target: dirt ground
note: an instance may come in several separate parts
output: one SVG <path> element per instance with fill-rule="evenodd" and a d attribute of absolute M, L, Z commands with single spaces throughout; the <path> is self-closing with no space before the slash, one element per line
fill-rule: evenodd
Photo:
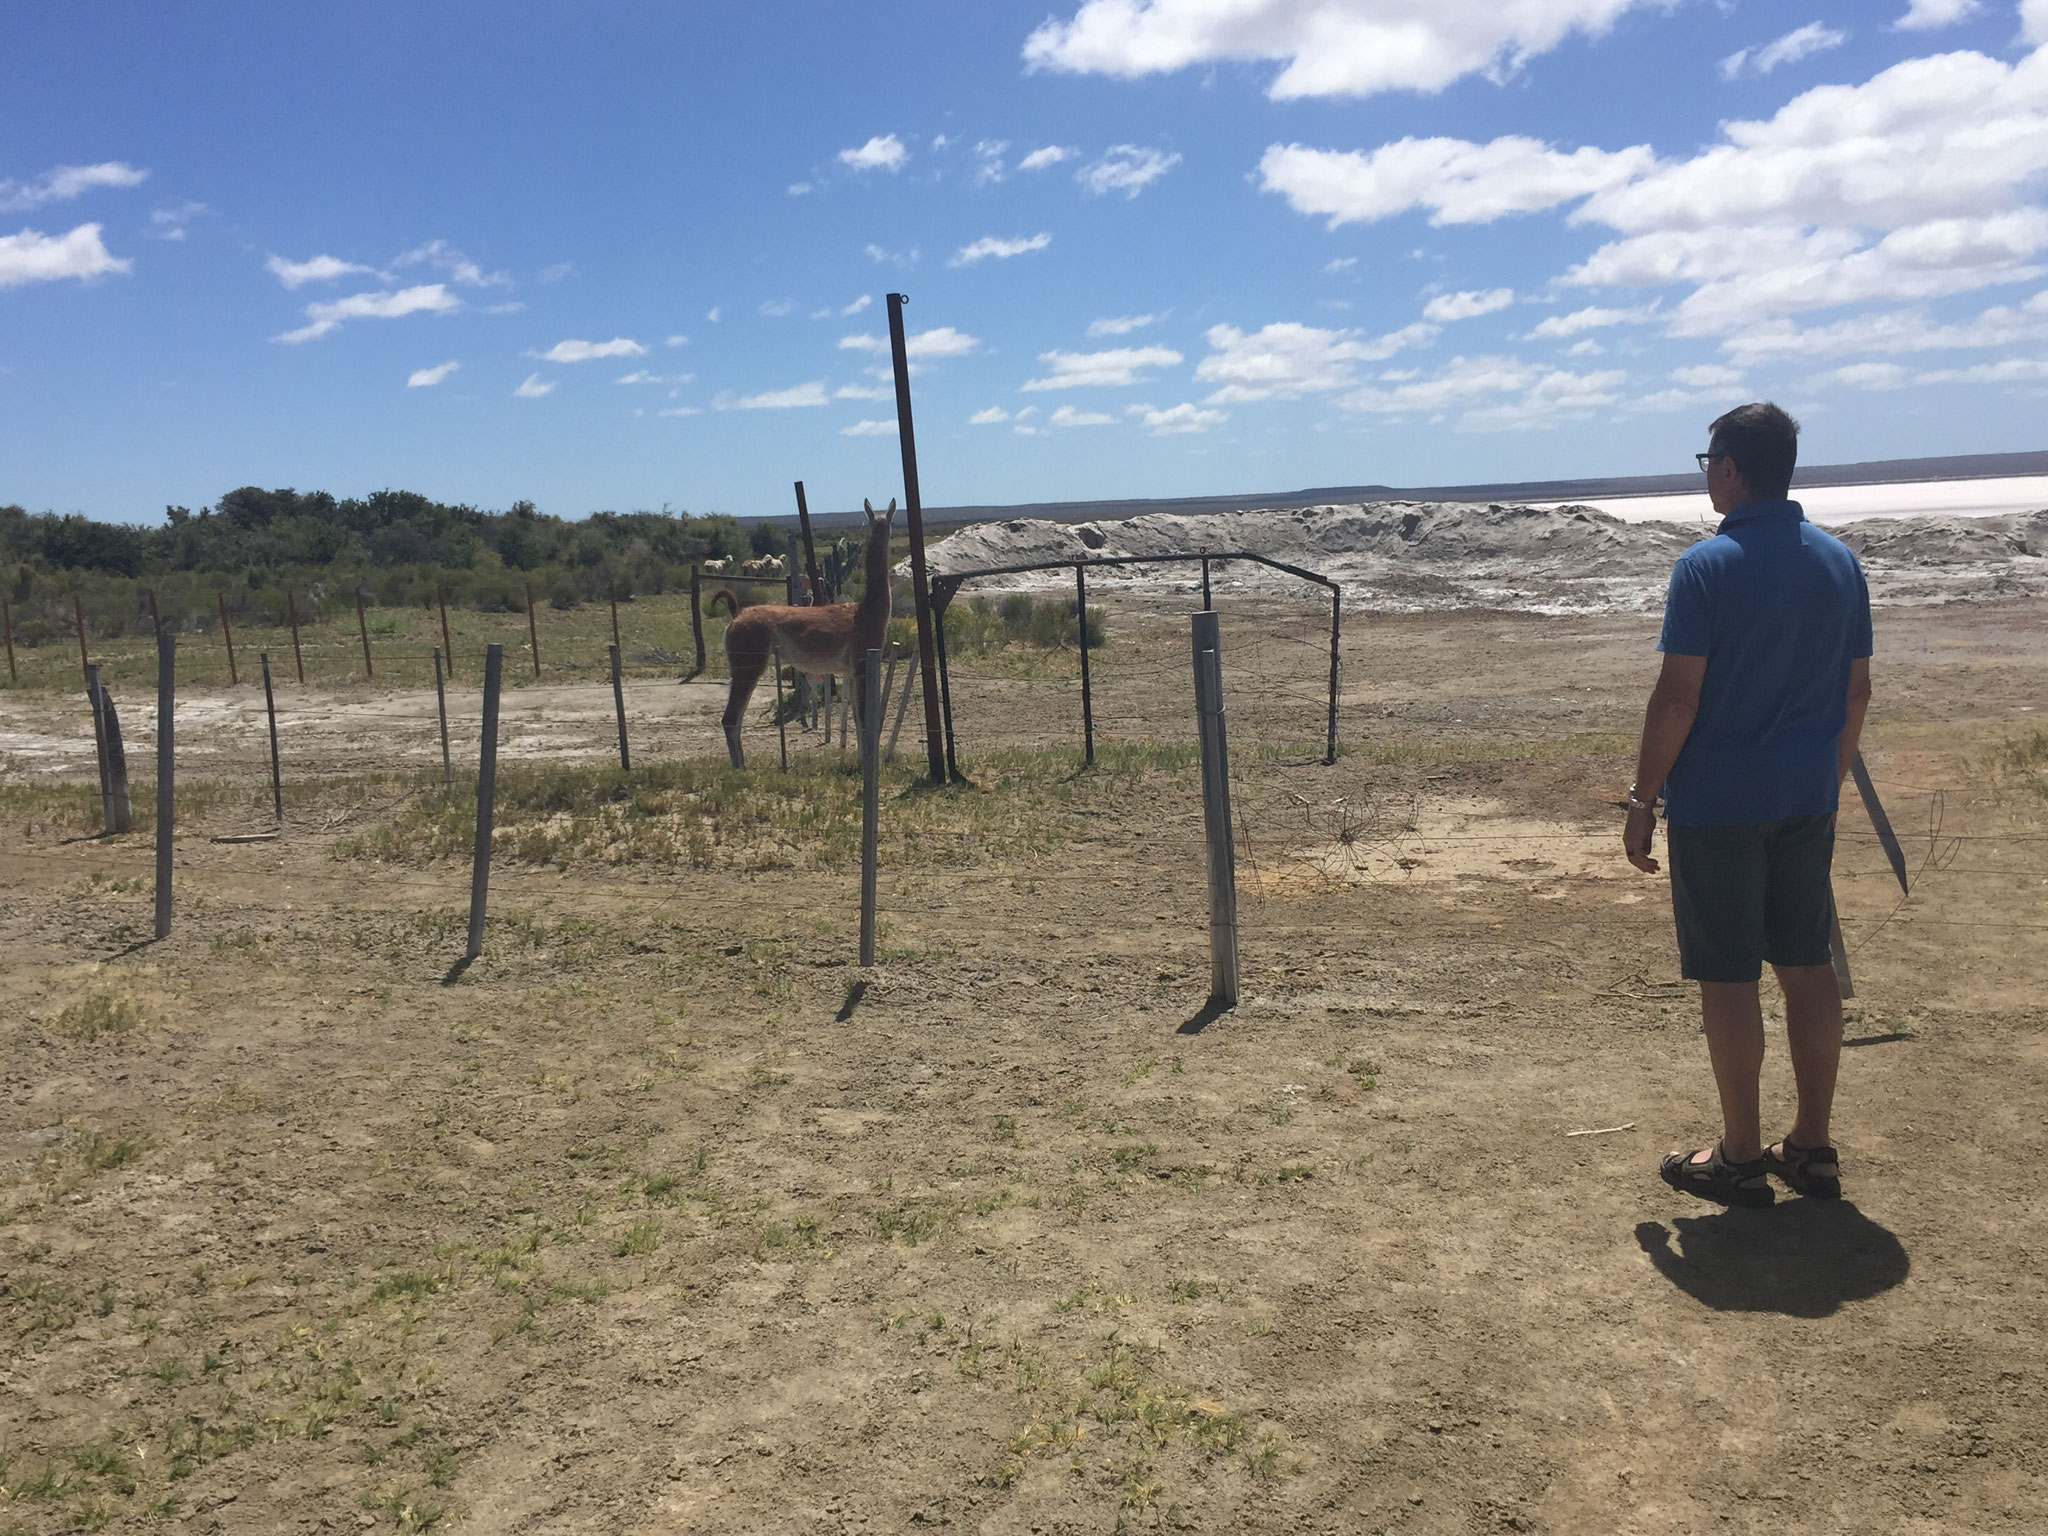
<path fill-rule="evenodd" d="M 857 874 L 832 861 L 502 860 L 483 959 L 461 969 L 467 861 L 361 855 L 363 833 L 403 815 L 406 787 L 363 778 L 438 765 L 430 692 L 289 691 L 287 817 L 275 842 L 211 842 L 269 825 L 259 692 L 197 686 L 183 701 L 176 927 L 150 944 L 151 838 L 92 838 L 90 723 L 68 695 L 0 691 L 0 1530 L 1091 1533 L 1146 1529 L 1336 1533 L 2027 1532 L 2048 1524 L 2048 1201 L 2030 1172 L 2048 1151 L 2048 804 L 2004 745 L 2039 731 L 2048 617 L 2036 603 L 1883 609 L 1868 756 L 1916 878 L 1904 901 L 1852 796 L 1837 864 L 1856 981 L 1837 1126 L 1848 1199 L 1725 1213 L 1667 1190 L 1656 1157 L 1712 1138 L 1716 1119 L 1692 998 L 1677 980 L 1666 887 L 1620 860 L 1616 810 L 1654 661 L 1652 617 L 1346 616 L 1339 761 L 1319 764 L 1322 619 L 1225 613 L 1243 920 L 1244 1003 L 1212 1018 L 1185 618 L 1159 609 L 1115 613 L 1094 699 L 1102 762 L 1081 773 L 1072 656 L 955 675 L 957 744 L 974 788 L 915 788 L 916 713 L 883 805 L 882 962 L 865 976 L 853 963 Z M 611 749 L 609 693 L 590 682 L 522 687 L 507 698 L 505 759 L 600 764 Z M 638 763 L 715 754 L 719 686 L 643 680 L 629 698 Z M 959 829 L 949 848 L 891 860 L 891 836 L 909 823 Z M 137 776 L 148 775 L 148 710 L 120 692 Z M 1789 1072 L 1773 1045 L 1766 1116 L 1789 1117 Z M 460 694 L 455 753 L 474 761 L 474 695 Z M 775 740 L 755 712 L 752 774 L 773 773 Z"/>

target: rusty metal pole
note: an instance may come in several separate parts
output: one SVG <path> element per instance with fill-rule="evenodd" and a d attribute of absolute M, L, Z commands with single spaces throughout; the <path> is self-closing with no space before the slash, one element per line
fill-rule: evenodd
<path fill-rule="evenodd" d="M 296 669 L 299 683 L 303 687 L 305 683 L 303 660 L 300 644 L 299 629 L 294 600 L 288 587 L 287 589 L 288 616 L 291 629 Z"/>
<path fill-rule="evenodd" d="M 443 651 L 449 677 L 453 677 L 453 653 L 445 602 L 445 595 L 437 588 L 437 604 L 439 608 L 441 626 L 443 634 Z"/>
<path fill-rule="evenodd" d="M 804 483 L 800 479 L 794 483 L 801 535 L 807 571 L 811 585 L 813 603 L 821 604 L 831 600 L 822 580 L 813 540 L 812 526 L 808 511 Z"/>
<path fill-rule="evenodd" d="M 1341 618 L 1341 589 L 1332 585 L 1332 602 L 1327 740 L 1325 765 L 1335 764 L 1337 755 L 1337 724 L 1340 622 Z"/>
<path fill-rule="evenodd" d="M 81 658 L 82 669 L 84 669 L 90 686 L 90 663 L 87 651 L 86 632 L 82 609 L 82 601 L 76 592 L 74 598 L 74 607 Z"/>
<path fill-rule="evenodd" d="M 370 646 L 368 638 L 363 593 L 359 585 L 356 592 L 359 621 L 359 630 L 366 671 L 366 679 L 374 679 L 374 674 Z"/>
<path fill-rule="evenodd" d="M 472 886 L 466 958 L 473 960 L 481 954 L 486 916 L 494 814 L 495 778 L 503 649 L 502 645 L 488 645 L 485 665 L 482 730 L 479 760 L 476 833 L 473 857 Z"/>
<path fill-rule="evenodd" d="M 238 671 L 235 660 L 231 629 L 222 591 L 216 590 L 217 601 L 231 673 L 231 685 L 238 685 Z"/>
<path fill-rule="evenodd" d="M 526 601 L 534 677 L 539 680 L 541 673 L 541 664 L 537 636 L 537 624 L 535 616 L 530 579 L 525 584 Z"/>
<path fill-rule="evenodd" d="M 158 635 L 158 679 L 156 848 L 154 934 L 159 941 L 169 935 L 172 919 L 174 791 L 175 634 Z"/>
<path fill-rule="evenodd" d="M 623 699 L 620 649 L 615 643 L 609 648 L 610 678 L 615 704 L 619 751 L 622 772 L 630 772 L 630 760 L 625 709 Z"/>
<path fill-rule="evenodd" d="M 1085 567 L 1077 563 L 1076 567 L 1078 640 L 1080 649 L 1080 661 L 1085 750 L 1085 764 L 1092 767 L 1094 759 L 1091 676 L 1089 654 L 1087 597 L 1085 583 Z"/>
<path fill-rule="evenodd" d="M 153 589 L 148 589 L 147 593 L 152 619 L 153 634 L 161 630 L 161 624 L 156 597 Z"/>
<path fill-rule="evenodd" d="M 914 437 L 906 346 L 902 309 L 907 297 L 899 292 L 886 295 L 912 570 L 913 594 L 920 656 L 924 672 L 923 684 L 929 771 L 934 784 L 946 784 L 948 777 L 940 714 L 939 673 L 936 656 Z"/>
<path fill-rule="evenodd" d="M 622 649 L 622 644 L 620 634 L 615 584 L 608 581 L 608 592 L 610 603 L 611 624 L 613 635 L 613 649 Z"/>
<path fill-rule="evenodd" d="M 273 689 L 268 653 L 259 653 L 264 688 L 269 737 L 275 821 L 282 825 L 281 779 L 281 768 Z"/>

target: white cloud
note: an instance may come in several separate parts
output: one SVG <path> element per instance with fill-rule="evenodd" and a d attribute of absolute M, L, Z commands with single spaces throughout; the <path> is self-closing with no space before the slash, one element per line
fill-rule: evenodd
<path fill-rule="evenodd" d="M 975 413 L 969 419 L 969 425 L 988 425 L 1004 423 L 1012 419 L 1010 413 L 999 406 L 992 406 Z"/>
<path fill-rule="evenodd" d="M 1262 190 L 1280 193 L 1298 213 L 1327 216 L 1328 228 L 1387 219 L 1419 207 L 1429 208 L 1434 226 L 1489 222 L 1509 214 L 1534 212 L 1627 182 L 1654 166 L 1654 150 L 1644 145 L 1611 152 L 1586 147 L 1566 153 L 1534 139 L 1510 136 L 1483 144 L 1444 138 L 1406 138 L 1367 153 L 1319 150 L 1297 144 L 1269 146 L 1259 164 Z"/>
<path fill-rule="evenodd" d="M 1981 0 L 1910 0 L 1909 10 L 1893 24 L 1899 31 L 1933 30 L 1947 27 L 1978 14 L 1981 9 Z"/>
<path fill-rule="evenodd" d="M 2022 40 L 2035 45 L 2048 45 L 2048 0 L 2020 0 L 2019 10 Z"/>
<path fill-rule="evenodd" d="M 536 275 L 537 281 L 546 284 L 553 284 L 565 280 L 576 272 L 573 262 L 563 261 L 540 269 Z"/>
<path fill-rule="evenodd" d="M 71 200 L 89 191 L 104 188 L 125 189 L 140 185 L 150 173 L 121 162 L 105 162 L 86 166 L 58 166 L 29 182 L 0 181 L 0 211 L 30 210 L 52 202 Z"/>
<path fill-rule="evenodd" d="M 266 259 L 265 267 L 289 291 L 313 282 L 324 282 L 351 275 L 379 275 L 373 267 L 345 261 L 331 255 L 318 255 L 298 263 L 273 254 Z"/>
<path fill-rule="evenodd" d="M 1322 271 L 1326 274 L 1338 274 L 1351 271 L 1358 265 L 1359 258 L 1355 256 L 1335 258 L 1324 264 Z"/>
<path fill-rule="evenodd" d="M 695 375 L 687 372 L 670 375 L 662 375 L 640 368 L 618 378 L 614 382 L 620 385 L 676 385 L 693 382 Z"/>
<path fill-rule="evenodd" d="M 462 308 L 461 301 L 447 291 L 444 285 L 436 283 L 399 290 L 362 293 L 339 300 L 309 304 L 304 311 L 309 323 L 302 328 L 272 337 L 274 341 L 291 344 L 317 339 L 330 333 L 347 320 L 363 318 L 398 318 L 417 313 L 448 313 Z"/>
<path fill-rule="evenodd" d="M 1052 235 L 1043 232 L 1031 237 L 1006 238 L 990 236 L 983 237 L 961 248 L 949 264 L 956 267 L 968 265 L 990 257 L 1004 259 L 1045 249 L 1051 243 Z"/>
<path fill-rule="evenodd" d="M 1077 152 L 1070 148 L 1057 145 L 1048 145 L 1027 153 L 1018 163 L 1018 169 L 1024 171 L 1035 171 L 1051 167 L 1074 157 Z"/>
<path fill-rule="evenodd" d="M 460 286 L 509 286 L 512 280 L 506 273 L 488 273 L 443 239 L 436 239 L 394 258 L 393 265 L 397 267 L 426 264 L 445 272 L 450 280 Z"/>
<path fill-rule="evenodd" d="M 906 358 L 912 362 L 929 361 L 967 355 L 980 345 L 979 339 L 948 326 L 905 335 Z M 863 351 L 885 356 L 891 352 L 888 338 L 865 334 L 843 336 L 838 343 L 840 349 Z"/>
<path fill-rule="evenodd" d="M 621 336 L 608 341 L 594 342 L 576 339 L 563 340 L 544 352 L 528 354 L 544 361 L 563 364 L 610 358 L 643 356 L 648 349 L 636 341 Z"/>
<path fill-rule="evenodd" d="M 840 316 L 845 317 L 854 315 L 864 312 L 872 304 L 872 295 L 864 293 L 843 307 L 839 312 Z"/>
<path fill-rule="evenodd" d="M 2048 289 L 2021 304 L 1992 306 L 1970 319 L 1943 323 L 1921 308 L 1863 314 L 1819 327 L 1801 327 L 1786 319 L 1740 330 L 1722 341 L 1723 350 L 1736 359 L 1753 360 L 1770 358 L 1813 359 L 1859 354 L 1900 355 L 1931 351 L 1989 349 L 2025 342 L 2048 342 Z"/>
<path fill-rule="evenodd" d="M 1821 376 L 1820 382 L 1831 382 L 1868 390 L 1890 390 L 1904 387 L 1910 380 L 1910 372 L 1902 365 L 1892 363 L 1870 362 L 1844 366 Z"/>
<path fill-rule="evenodd" d="M 415 370 L 407 377 L 407 388 L 433 387 L 443 382 L 461 368 L 461 362 L 452 360 L 435 366 Z"/>
<path fill-rule="evenodd" d="M 1816 53 L 1839 47 L 1848 40 L 1846 33 L 1815 22 L 1801 27 L 1759 48 L 1741 50 L 1721 60 L 1721 72 L 1724 79 L 1733 81 L 1746 72 L 1761 76 L 1783 65 L 1795 63 Z"/>
<path fill-rule="evenodd" d="M 1609 308 L 1595 306 L 1585 308 L 1560 316 L 1551 316 L 1538 323 L 1529 334 L 1528 339 L 1545 339 L 1564 338 L 1589 330 L 1649 320 L 1655 313 L 1654 307 L 1634 308 Z"/>
<path fill-rule="evenodd" d="M 1619 402 L 1627 374 L 1618 370 L 1577 374 L 1504 356 L 1455 357 L 1434 375 L 1386 389 L 1367 387 L 1340 398 L 1339 405 L 1348 410 L 1377 415 L 1444 415 L 1461 410 L 1455 425 L 1464 431 L 1509 431 L 1530 430 L 1585 416 Z"/>
<path fill-rule="evenodd" d="M 886 419 L 863 419 L 840 429 L 840 434 L 852 437 L 865 436 L 894 436 L 897 431 L 897 423 L 894 417 Z"/>
<path fill-rule="evenodd" d="M 678 348 L 689 344 L 689 337 L 685 334 L 671 334 L 665 338 L 665 346 L 672 348 Z"/>
<path fill-rule="evenodd" d="M 1028 37 L 1023 52 L 1029 68 L 1135 77 L 1223 61 L 1284 62 L 1267 93 L 1276 99 L 1341 95 L 1359 96 L 1394 90 L 1436 92 L 1469 73 L 1500 79 L 1576 32 L 1598 37 L 1624 12 L 1655 0 L 1309 0 L 1085 0 L 1069 21 L 1047 20 Z"/>
<path fill-rule="evenodd" d="M 906 268 L 914 267 L 920 259 L 920 253 L 916 246 L 901 252 L 892 252 L 876 244 L 870 243 L 864 247 L 865 252 L 874 262 Z"/>
<path fill-rule="evenodd" d="M 721 319 L 722 312 L 720 307 L 715 306 L 706 311 L 706 320 L 710 323 L 718 323 Z"/>
<path fill-rule="evenodd" d="M 1436 336 L 1437 327 L 1422 322 L 1374 339 L 1354 330 L 1330 330 L 1289 322 L 1270 324 L 1251 334 L 1225 324 L 1212 327 L 1205 335 L 1212 352 L 1196 365 L 1195 378 L 1222 386 L 1206 398 L 1213 405 L 1279 398 L 1284 399 L 1347 388 L 1357 383 L 1357 364 L 1383 360 L 1408 347 L 1424 344 Z"/>
<path fill-rule="evenodd" d="M 1514 302 L 1514 291 L 1508 287 L 1485 291 L 1466 291 L 1437 296 L 1424 307 L 1424 318 L 1430 322 L 1449 323 L 1477 317 L 1503 309 Z"/>
<path fill-rule="evenodd" d="M 881 169 L 893 172 L 899 170 L 908 158 L 908 152 L 898 137 L 893 134 L 871 137 L 864 145 L 840 151 L 838 157 L 840 162 L 857 171 Z"/>
<path fill-rule="evenodd" d="M 879 384 L 872 385 L 846 384 L 834 389 L 832 397 L 836 400 L 856 400 L 877 401 L 891 399 L 894 393 L 893 389 Z"/>
<path fill-rule="evenodd" d="M 808 182 L 797 182 L 788 185 L 786 191 L 788 196 L 797 197 L 811 194 L 815 190 L 812 184 Z"/>
<path fill-rule="evenodd" d="M 1740 389 L 1743 384 L 1743 374 L 1738 368 L 1721 364 L 1702 364 L 1682 367 L 1672 370 L 1670 376 L 1674 381 L 1688 388 L 1706 390 L 1716 389 L 1727 390 Z"/>
<path fill-rule="evenodd" d="M 1094 338 L 1110 335 L 1124 335 L 1151 325 L 1164 318 L 1163 314 L 1148 313 L 1140 315 L 1099 318 L 1091 322 L 1086 331 L 1087 336 Z"/>
<path fill-rule="evenodd" d="M 1182 156 L 1147 147 L 1125 144 L 1110 147 L 1099 159 L 1077 172 L 1076 179 L 1090 194 L 1101 196 L 1120 190 L 1131 199 L 1179 163 Z"/>
<path fill-rule="evenodd" d="M 1047 419 L 1048 426 L 1058 428 L 1110 425 L 1114 424 L 1116 418 L 1106 413 L 1081 411 L 1066 405 L 1061 405 Z"/>
<path fill-rule="evenodd" d="M 1588 337 L 1575 343 L 1566 350 L 1568 356 L 1575 357 L 1600 356 L 1605 354 L 1605 347 L 1595 339 Z"/>
<path fill-rule="evenodd" d="M 59 237 L 24 228 L 16 235 L 0 236 L 0 289 L 36 282 L 70 279 L 86 281 L 111 273 L 125 273 L 133 266 L 130 259 L 112 257 L 102 242 L 102 224 L 88 222 Z"/>
<path fill-rule="evenodd" d="M 792 313 L 795 307 L 794 301 L 784 299 L 780 300 L 763 300 L 758 307 L 758 312 L 765 317 L 776 318 L 784 317 Z"/>
<path fill-rule="evenodd" d="M 1128 413 L 1137 417 L 1148 432 L 1161 436 L 1204 432 L 1228 419 L 1226 412 L 1188 402 L 1164 409 L 1144 405 L 1130 406 Z"/>
<path fill-rule="evenodd" d="M 1039 360 L 1052 368 L 1047 376 L 1027 381 L 1021 387 L 1028 391 L 1083 387 L 1124 387 L 1142 382 L 1141 370 L 1176 365 L 1183 361 L 1182 354 L 1169 348 L 1155 347 L 1121 348 L 1089 353 L 1078 353 L 1055 350 L 1040 354 Z"/>
<path fill-rule="evenodd" d="M 186 200 L 178 204 L 161 206 L 151 211 L 149 233 L 152 238 L 174 242 L 186 240 L 188 226 L 199 216 L 210 211 L 207 204 L 193 200 Z"/>
<path fill-rule="evenodd" d="M 1009 146 L 1007 141 L 995 140 L 982 140 L 973 145 L 971 150 L 976 162 L 972 183 L 977 186 L 997 184 L 1005 179 L 1006 169 L 1003 161 Z"/>
<path fill-rule="evenodd" d="M 786 389 L 769 391 L 754 395 L 735 398 L 722 394 L 714 403 L 718 409 L 782 409 L 826 406 L 830 402 L 822 381 L 810 381 Z"/>
<path fill-rule="evenodd" d="M 528 376 L 513 392 L 516 398 L 536 399 L 544 397 L 552 392 L 556 386 L 555 381 L 546 381 L 536 372 Z"/>
<path fill-rule="evenodd" d="M 702 407 L 694 406 L 682 406 L 661 409 L 656 412 L 657 418 L 684 418 L 703 414 Z"/>

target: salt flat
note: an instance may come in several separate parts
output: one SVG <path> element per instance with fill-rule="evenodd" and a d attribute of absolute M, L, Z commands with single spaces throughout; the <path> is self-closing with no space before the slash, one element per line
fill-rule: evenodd
<path fill-rule="evenodd" d="M 1796 495 L 1811 522 L 1833 524 L 1873 517 L 1926 515 L 1987 516 L 2048 508 L 2048 476 L 2013 477 L 1798 488 Z M 1588 505 L 1627 521 L 1710 522 L 1715 518 L 1705 491 L 1690 494 L 1620 497 L 1588 501 L 1532 503 L 1539 506 Z"/>

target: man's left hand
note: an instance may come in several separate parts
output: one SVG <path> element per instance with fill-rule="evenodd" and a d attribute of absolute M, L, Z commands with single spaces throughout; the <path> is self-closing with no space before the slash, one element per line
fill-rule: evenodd
<path fill-rule="evenodd" d="M 1660 870 L 1660 863 L 1650 854 L 1656 823 L 1655 813 L 1647 809 L 1631 809 L 1627 815 L 1624 831 L 1624 850 L 1630 863 L 1643 873 L 1657 874 Z"/>

